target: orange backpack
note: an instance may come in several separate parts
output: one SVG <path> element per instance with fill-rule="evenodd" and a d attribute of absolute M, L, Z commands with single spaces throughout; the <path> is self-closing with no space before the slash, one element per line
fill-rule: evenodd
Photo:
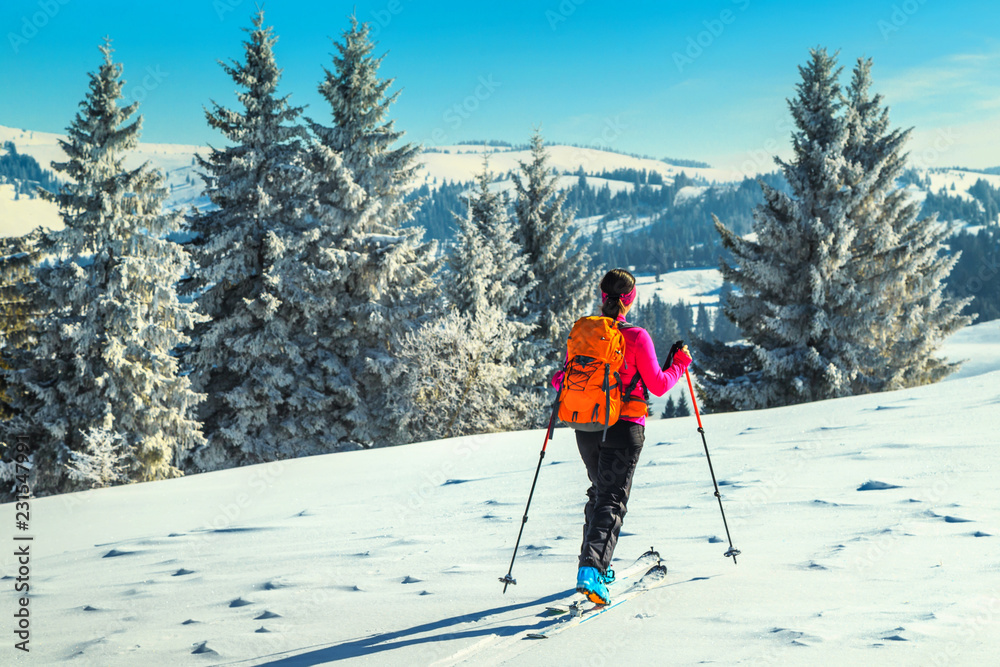
<path fill-rule="evenodd" d="M 616 321 L 608 317 L 594 316 L 579 319 L 574 325 L 569 336 L 567 346 L 567 361 L 560 393 L 558 415 L 560 420 L 572 428 L 585 431 L 605 430 L 617 421 L 621 413 L 623 390 L 619 370 L 624 363 L 625 340 Z"/>

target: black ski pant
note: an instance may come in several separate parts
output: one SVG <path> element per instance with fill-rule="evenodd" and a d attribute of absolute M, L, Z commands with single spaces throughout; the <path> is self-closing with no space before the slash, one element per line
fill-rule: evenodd
<path fill-rule="evenodd" d="M 588 501 L 585 507 L 585 522 L 583 528 L 583 540 L 579 562 L 580 567 L 594 567 L 604 574 L 610 564 L 627 509 L 627 505 L 633 476 L 644 441 L 644 426 L 627 420 L 620 420 L 608 428 L 606 440 L 602 442 L 602 432 L 576 432 L 578 447 L 586 467 L 591 484 L 587 492 Z"/>

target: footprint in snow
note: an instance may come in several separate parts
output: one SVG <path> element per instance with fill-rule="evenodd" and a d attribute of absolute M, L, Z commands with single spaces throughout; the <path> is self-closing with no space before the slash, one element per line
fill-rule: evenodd
<path fill-rule="evenodd" d="M 230 608 L 235 608 L 250 605 L 254 603 L 247 601 L 240 597 L 230 602 L 229 605 Z"/>
<path fill-rule="evenodd" d="M 277 618 L 281 618 L 281 616 L 275 613 L 268 610 L 266 610 L 261 614 L 253 619 L 256 620 L 263 620 Z"/>
<path fill-rule="evenodd" d="M 875 480 L 870 480 L 858 487 L 857 491 L 887 490 L 890 489 L 903 488 L 899 486 Z"/>
<path fill-rule="evenodd" d="M 940 515 L 931 510 L 927 510 L 924 514 L 930 517 L 944 520 L 947 523 L 962 523 L 973 522 L 973 520 L 966 519 L 949 515 Z"/>
<path fill-rule="evenodd" d="M 819 643 L 823 640 L 820 637 L 809 635 L 805 633 L 784 628 L 775 627 L 770 632 L 789 642 L 790 645 L 801 646 L 809 646 L 810 644 L 805 642 Z"/>
<path fill-rule="evenodd" d="M 408 575 L 400 582 L 403 584 L 407 584 L 418 583 L 423 581 L 419 579 Z"/>
<path fill-rule="evenodd" d="M 116 549 L 112 549 L 106 553 L 102 558 L 111 558 L 132 555 L 142 552 L 132 551 L 125 551 Z"/>
<path fill-rule="evenodd" d="M 199 655 L 203 654 L 208 655 L 218 655 L 218 653 L 212 649 L 207 646 L 207 641 L 199 643 L 196 647 L 191 653 Z"/>
<path fill-rule="evenodd" d="M 184 568 L 180 568 L 174 573 L 170 576 L 184 576 L 195 573 L 193 572 L 195 571 L 188 570 Z"/>
<path fill-rule="evenodd" d="M 366 592 L 358 585 L 343 585 L 336 587 L 342 590 L 348 592 Z"/>
<path fill-rule="evenodd" d="M 804 564 L 800 565 L 800 569 L 807 570 L 827 570 L 829 569 L 825 566 L 812 560 Z"/>

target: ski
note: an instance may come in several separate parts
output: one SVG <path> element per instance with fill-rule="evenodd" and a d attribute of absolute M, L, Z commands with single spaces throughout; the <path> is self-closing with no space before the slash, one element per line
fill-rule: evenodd
<path fill-rule="evenodd" d="M 530 639 L 545 639 L 565 630 L 585 622 L 610 610 L 647 591 L 660 585 L 666 581 L 667 568 L 659 562 L 657 553 L 657 562 L 651 566 L 647 562 L 643 562 L 638 572 L 632 571 L 616 580 L 609 589 L 611 593 L 611 602 L 607 605 L 594 604 L 582 596 L 579 600 L 565 607 L 548 607 L 546 616 L 559 615 L 559 619 L 541 630 L 530 632 L 525 636 Z"/>
<path fill-rule="evenodd" d="M 660 554 L 651 546 L 648 551 L 644 553 L 629 565 L 616 571 L 616 579 L 608 585 L 609 593 L 625 589 L 630 584 L 648 571 L 650 567 L 661 562 Z M 581 594 L 574 592 L 575 601 L 565 604 L 552 604 L 545 607 L 546 611 L 541 615 L 548 616 L 553 616 L 570 612 L 580 606 L 591 603 Z"/>

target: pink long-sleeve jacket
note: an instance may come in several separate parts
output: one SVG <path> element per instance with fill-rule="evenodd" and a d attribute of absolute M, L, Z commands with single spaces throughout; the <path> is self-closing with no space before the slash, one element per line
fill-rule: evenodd
<path fill-rule="evenodd" d="M 637 369 L 643 381 L 637 384 L 631 395 L 643 398 L 642 384 L 654 395 L 661 396 L 674 386 L 691 363 L 691 358 L 682 350 L 677 352 L 671 366 L 664 371 L 658 363 L 653 343 L 647 331 L 639 326 L 632 326 L 621 330 L 625 340 L 625 362 L 619 372 L 623 384 L 627 387 L 631 382 Z M 565 373 L 560 370 L 552 377 L 552 385 L 558 389 L 561 385 Z M 634 418 L 621 417 L 645 426 L 645 416 Z M 619 315 L 618 322 L 625 322 L 625 315 Z"/>

